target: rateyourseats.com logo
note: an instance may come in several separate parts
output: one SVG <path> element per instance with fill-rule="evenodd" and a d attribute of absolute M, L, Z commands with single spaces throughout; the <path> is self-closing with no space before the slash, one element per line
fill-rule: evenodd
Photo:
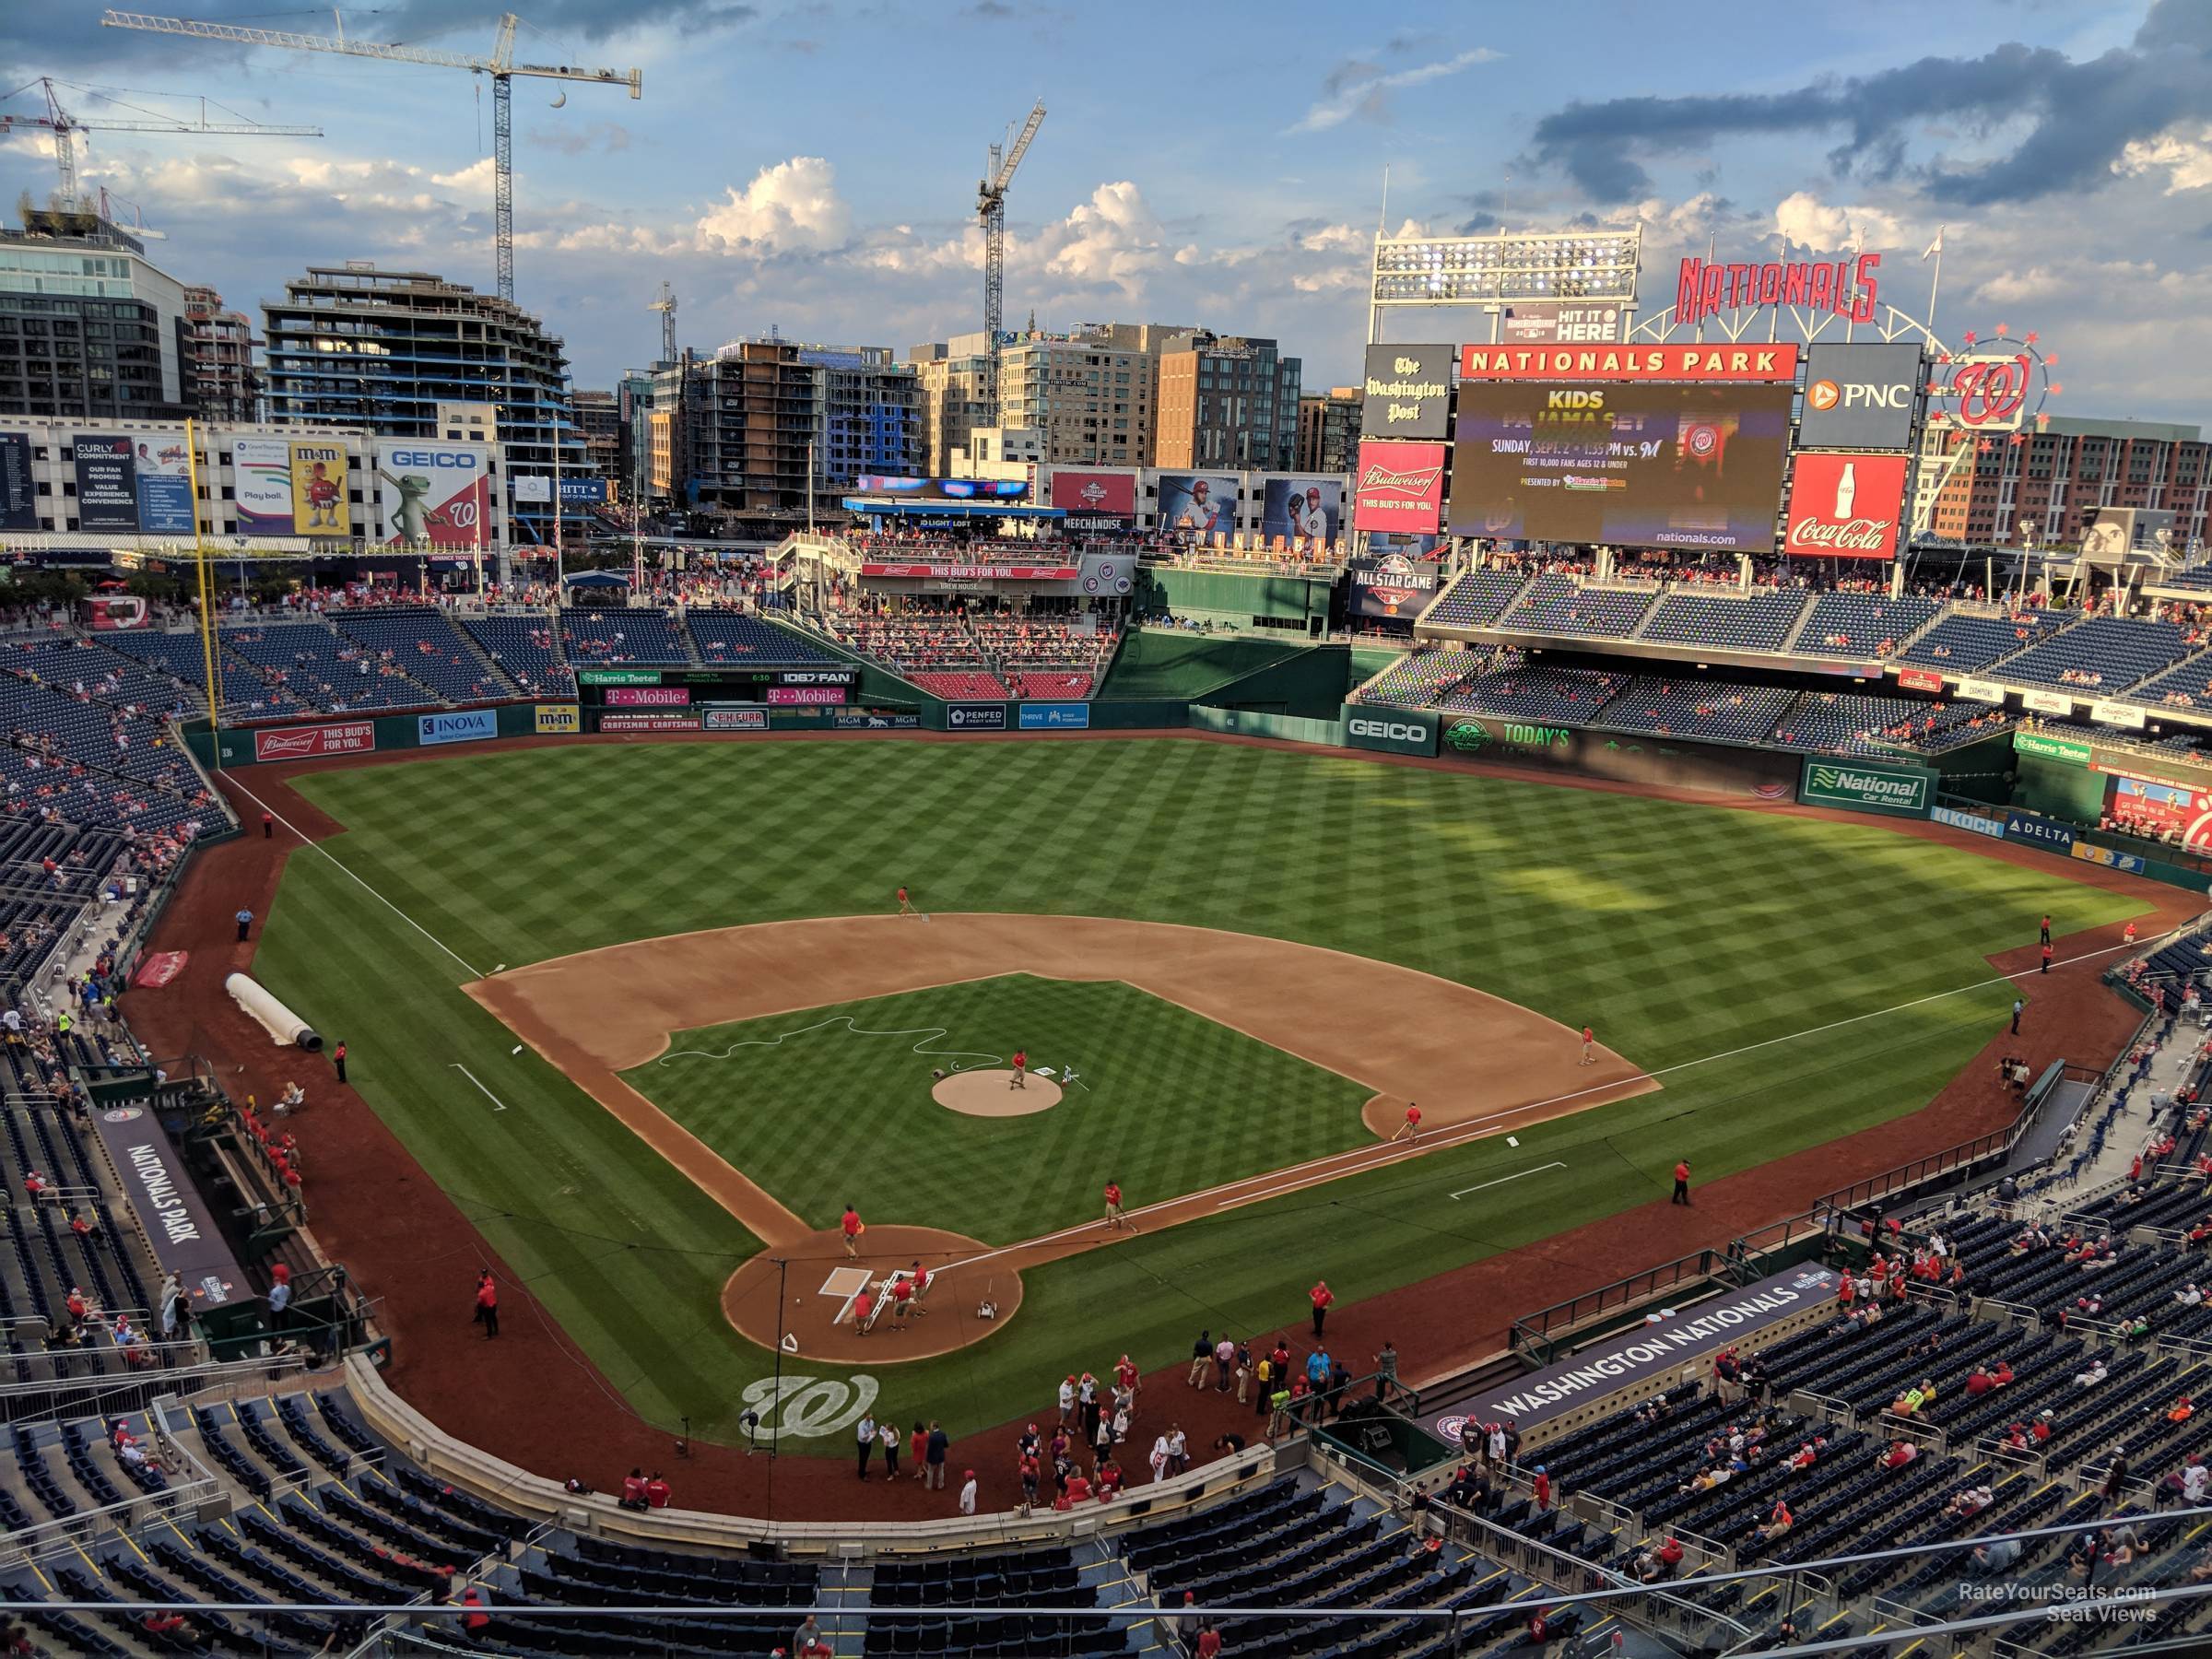
<path fill-rule="evenodd" d="M 1864 798 L 1890 800 L 1901 803 L 1916 802 L 1920 797 L 1922 784 L 1919 779 L 1896 777 L 1888 774 L 1818 766 L 1814 769 L 1813 781 L 1816 788 L 1855 794 Z"/>

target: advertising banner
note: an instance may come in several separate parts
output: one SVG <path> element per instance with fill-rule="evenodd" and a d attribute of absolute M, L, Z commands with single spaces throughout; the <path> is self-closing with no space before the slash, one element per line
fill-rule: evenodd
<path fill-rule="evenodd" d="M 1964 700 L 2001 705 L 2006 700 L 2004 688 L 1996 682 L 1967 677 L 1959 681 L 1958 695 Z"/>
<path fill-rule="evenodd" d="M 1793 341 L 1746 346 L 1721 343 L 1622 347 L 1548 347 L 1465 346 L 1461 351 L 1461 378 L 1502 381 L 1713 382 L 1794 382 L 1800 347 Z"/>
<path fill-rule="evenodd" d="M 854 477 L 852 487 L 856 493 L 866 495 L 885 495 L 921 500 L 963 501 L 974 500 L 1025 501 L 1030 498 L 1030 488 L 1028 479 L 935 478 L 900 476 L 861 475 Z"/>
<path fill-rule="evenodd" d="M 608 712 L 599 715 L 598 729 L 603 732 L 655 732 L 695 731 L 701 728 L 699 713 L 666 714 Z"/>
<path fill-rule="evenodd" d="M 1503 308 L 1500 330 L 1500 342 L 1509 346 L 1531 346 L 1613 343 L 1618 339 L 1623 312 L 1618 304 L 1589 303 L 1517 302 Z"/>
<path fill-rule="evenodd" d="M 846 691 L 842 686 L 802 686 L 778 685 L 767 688 L 765 700 L 768 704 L 779 706 L 823 705 L 842 705 L 846 700 Z"/>
<path fill-rule="evenodd" d="M 631 686 L 612 687 L 605 693 L 605 703 L 610 707 L 687 707 L 691 700 L 690 688 L 681 686 Z"/>
<path fill-rule="evenodd" d="M 2074 707 L 2073 700 L 2063 693 L 2043 689 L 2029 689 L 2022 692 L 2022 703 L 2025 708 L 2033 712 L 2060 716 L 2070 715 Z"/>
<path fill-rule="evenodd" d="M 1898 678 L 1900 686 L 1906 688 L 1940 692 L 1944 687 L 1944 679 L 1939 672 L 1916 668 L 1900 670 Z"/>
<path fill-rule="evenodd" d="M 483 544 L 488 528 L 490 488 L 489 452 L 488 446 L 463 443 L 414 441 L 380 446 L 376 460 L 379 500 L 385 529 L 385 545 L 471 549 Z"/>
<path fill-rule="evenodd" d="M 1462 381 L 1449 513 L 1453 533 L 1498 537 L 1763 553 L 1771 550 L 1787 449 L 1791 392 L 1787 385 L 1725 387 L 1618 384 L 1570 386 Z"/>
<path fill-rule="evenodd" d="M 1439 440 L 1447 436 L 1453 347 L 1441 345 L 1370 345 L 1366 350 L 1361 436 Z"/>
<path fill-rule="evenodd" d="M 1349 610 L 1355 616 L 1376 618 L 1411 618 L 1418 614 L 1435 595 L 1441 576 L 1441 561 L 1415 560 L 1397 554 L 1386 554 L 1380 557 L 1352 559 L 1349 566 Z"/>
<path fill-rule="evenodd" d="M 2159 840 L 2172 834 L 2192 849 L 2202 850 L 2212 845 L 2212 793 L 2129 777 L 2114 776 L 2110 783 L 2106 812 L 2126 831 Z"/>
<path fill-rule="evenodd" d="M 2093 724 L 2140 730 L 2147 724 L 2147 712 L 2142 707 L 2105 700 L 2093 700 L 2090 706 L 2089 716 Z"/>
<path fill-rule="evenodd" d="M 424 747 L 489 739 L 498 735 L 496 712 L 491 710 L 473 710 L 429 714 L 418 717 L 418 743 Z"/>
<path fill-rule="evenodd" d="M 584 686 L 657 686 L 660 682 L 660 670 L 648 668 L 584 668 L 576 670 L 578 684 Z"/>
<path fill-rule="evenodd" d="M 79 529 L 86 531 L 135 533 L 139 526 L 133 441 L 126 437 L 77 437 L 72 438 L 72 453 Z"/>
<path fill-rule="evenodd" d="M 162 1270 L 178 1277 L 194 1313 L 253 1298 L 254 1294 L 173 1144 L 151 1112 L 138 1105 L 119 1105 L 95 1111 L 91 1119 L 109 1157 L 122 1178 L 126 1198 L 136 1214 Z"/>
<path fill-rule="evenodd" d="M 238 439 L 232 447 L 233 497 L 241 534 L 287 536 L 297 533 L 299 527 L 294 516 L 291 475 L 291 446 L 287 441 L 267 439 Z"/>
<path fill-rule="evenodd" d="M 1799 423 L 1799 443 L 1805 447 L 1906 452 L 1911 446 L 1924 383 L 1923 347 L 1917 342 L 1813 344 L 1807 353 L 1806 388 Z"/>
<path fill-rule="evenodd" d="M 1809 1265 L 1790 1269 L 1606 1338 L 1555 1365 L 1465 1395 L 1424 1399 L 1431 1430 L 1450 1446 L 1461 1445 L 1464 1428 L 1512 1418 L 1524 1432 L 1581 1406 L 1637 1384 L 1668 1376 L 1724 1344 L 1744 1344 L 1789 1316 L 1818 1311 L 1837 1295 L 1841 1280 L 1833 1268 Z"/>
<path fill-rule="evenodd" d="M 731 709 L 714 708 L 704 711 L 704 728 L 711 731 L 767 730 L 770 724 L 768 712 L 763 708 Z"/>
<path fill-rule="evenodd" d="M 1064 729 L 1087 729 L 1090 723 L 1090 705 L 1084 701 L 1041 701 L 1021 703 L 1018 707 L 1018 726 L 1024 730 Z"/>
<path fill-rule="evenodd" d="M 550 505 L 552 498 L 552 479 L 545 476 L 512 476 L 511 480 L 513 500 L 517 503 L 535 503 Z"/>
<path fill-rule="evenodd" d="M 1446 714 L 1438 738 L 1441 758 L 1531 767 L 1610 781 L 1701 790 L 1771 803 L 1792 801 L 1802 777 L 1801 757 L 1778 752 L 1687 741 L 1668 737 L 1610 733 L 1491 717 Z"/>
<path fill-rule="evenodd" d="M 1004 731 L 1006 727 L 1006 704 L 994 702 L 982 703 L 952 703 L 947 705 L 946 712 L 947 729 L 957 731 Z"/>
<path fill-rule="evenodd" d="M 988 581 L 996 580 L 1074 582 L 1077 575 L 1077 565 L 995 565 L 863 562 L 861 569 L 863 576 L 936 580 Z"/>
<path fill-rule="evenodd" d="M 347 538 L 353 532 L 347 452 L 343 445 L 294 441 L 288 446 L 293 519 L 300 534 Z"/>
<path fill-rule="evenodd" d="M 1130 556 L 1087 553 L 1081 556 L 1079 579 L 1082 592 L 1091 594 L 1112 594 L 1126 595 L 1132 592 L 1137 567 L 1135 559 Z"/>
<path fill-rule="evenodd" d="M 1164 531 L 1206 535 L 1236 529 L 1238 485 L 1236 475 L 1198 475 L 1163 472 L 1159 478 L 1159 526 Z"/>
<path fill-rule="evenodd" d="M 189 535 L 194 533 L 190 472 L 182 432 L 136 437 L 134 458 L 139 529 L 147 534 Z"/>
<path fill-rule="evenodd" d="M 2070 856 L 2077 860 L 2131 874 L 2142 874 L 2147 867 L 2146 861 L 2141 857 L 2077 840 L 2070 848 Z"/>
<path fill-rule="evenodd" d="M 534 711 L 534 729 L 536 735 L 574 735 L 582 730 L 580 708 L 576 703 L 552 705 L 537 705 Z"/>
<path fill-rule="evenodd" d="M 588 506 L 606 503 L 610 498 L 606 479 L 595 477 L 564 478 L 559 481 L 559 495 L 564 505 Z"/>
<path fill-rule="evenodd" d="M 834 728 L 854 730 L 916 729 L 922 724 L 918 713 L 871 710 L 853 710 L 837 712 L 830 717 Z"/>
<path fill-rule="evenodd" d="M 0 433 L 0 531 L 37 530 L 39 523 L 35 485 L 31 470 L 32 446 L 28 433 Z"/>
<path fill-rule="evenodd" d="M 852 668 L 821 668 L 775 671 L 770 677 L 772 684 L 779 686 L 852 686 L 858 681 L 858 670 Z"/>
<path fill-rule="evenodd" d="M 1441 525 L 1447 447 L 1442 443 L 1405 443 L 1367 441 L 1359 448 L 1354 505 L 1354 529 L 1364 532 L 1434 535 Z"/>
<path fill-rule="evenodd" d="M 1354 748 L 1400 754 L 1429 756 L 1437 753 L 1440 715 L 1432 712 L 1354 704 L 1345 707 L 1346 746 Z"/>
<path fill-rule="evenodd" d="M 1269 477 L 1265 480 L 1261 528 L 1262 536 L 1324 542 L 1335 541 L 1341 521 L 1341 479 Z"/>
<path fill-rule="evenodd" d="M 1845 454 L 1800 451 L 1796 453 L 1782 550 L 1793 558 L 1894 559 L 1898 547 L 1907 481 L 1908 459 L 1904 454 Z"/>
<path fill-rule="evenodd" d="M 2075 842 L 2075 833 L 2072 828 L 2034 815 L 2015 810 L 2007 813 L 2005 824 L 2005 838 L 2062 853 L 2069 853 Z"/>
<path fill-rule="evenodd" d="M 2016 752 L 2077 766 L 2088 767 L 2092 747 L 2088 742 L 2053 736 L 2026 730 L 2016 730 L 2013 735 L 2013 747 Z"/>
<path fill-rule="evenodd" d="M 1801 803 L 1918 818 L 1926 818 L 1940 774 L 1926 770 L 1897 771 L 1806 759 L 1797 795 Z"/>
<path fill-rule="evenodd" d="M 1939 823 L 1994 839 L 2003 839 L 2005 832 L 2003 820 L 1937 806 L 1933 812 L 1933 818 Z"/>
<path fill-rule="evenodd" d="M 304 759 L 325 755 L 371 751 L 376 748 L 376 727 L 371 720 L 314 726 L 256 730 L 254 734 L 254 752 L 256 761 Z"/>
<path fill-rule="evenodd" d="M 1063 530 L 1085 532 L 1122 532 L 1131 530 L 1135 524 L 1137 477 L 1134 472 L 1055 468 L 1049 480 L 1049 504 L 1067 514 L 1062 522 Z"/>

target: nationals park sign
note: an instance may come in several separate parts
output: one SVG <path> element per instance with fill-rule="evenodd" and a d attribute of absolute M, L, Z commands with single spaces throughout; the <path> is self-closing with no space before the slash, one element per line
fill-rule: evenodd
<path fill-rule="evenodd" d="M 1936 773 L 1924 770 L 1894 771 L 1811 759 L 1806 759 L 1797 798 L 1805 804 L 1918 818 L 1927 817 Z"/>
<path fill-rule="evenodd" d="M 1755 344 L 1681 344 L 1626 346 L 1504 347 L 1465 345 L 1461 351 L 1461 377 L 1495 380 L 1601 380 L 1632 382 L 1772 382 L 1794 379 L 1801 349 L 1795 341 Z"/>

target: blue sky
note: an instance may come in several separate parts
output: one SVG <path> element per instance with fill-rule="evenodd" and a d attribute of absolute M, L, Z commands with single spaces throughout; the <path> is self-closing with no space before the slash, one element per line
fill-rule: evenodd
<path fill-rule="evenodd" d="M 1856 229 L 1886 254 L 1884 297 L 1916 315 L 1927 295 L 1920 251 L 1947 225 L 1940 329 L 2036 328 L 2061 358 L 2053 412 L 2200 418 L 2212 332 L 2202 294 L 2212 253 L 2212 4 L 2206 0 L 1998 0 L 1777 8 L 1787 28 L 1653 3 L 1320 5 L 776 4 L 527 0 L 518 57 L 644 69 L 643 100 L 605 88 L 516 82 L 518 296 L 567 338 L 581 385 L 654 355 L 659 320 L 644 309 L 665 277 L 678 292 L 680 340 L 703 347 L 775 325 L 791 337 L 900 347 L 980 325 L 981 252 L 971 206 L 984 146 L 1041 95 L 1051 112 L 1010 194 L 1007 314 L 1057 327 L 1089 320 L 1170 321 L 1277 336 L 1306 359 L 1308 385 L 1353 380 L 1365 327 L 1364 269 L 1388 165 L 1393 230 L 1643 224 L 1647 310 L 1671 300 L 1674 260 L 1712 241 L 1723 259 L 1838 251 Z M 0 6 L 0 89 L 51 73 L 80 117 L 183 107 L 154 93 L 204 94 L 253 119 L 322 124 L 324 139 L 90 136 L 85 176 L 142 207 L 167 266 L 250 309 L 306 265 L 367 257 L 490 287 L 489 88 L 465 73 L 155 38 L 99 28 L 97 5 Z M 475 53 L 488 49 L 498 7 L 467 0 L 396 0 L 345 16 L 347 34 Z M 328 34 L 329 10 L 270 10 L 271 0 L 205 0 L 190 16 Z M 53 168 L 42 138 L 0 140 L 11 189 L 50 190 Z M 1448 313 L 1394 317 L 1392 338 L 1452 337 Z"/>

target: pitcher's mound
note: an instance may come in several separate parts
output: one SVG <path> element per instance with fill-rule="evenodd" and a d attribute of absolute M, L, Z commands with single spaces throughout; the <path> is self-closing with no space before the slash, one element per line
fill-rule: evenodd
<path fill-rule="evenodd" d="M 1016 1117 L 1043 1112 L 1059 1103 L 1063 1091 L 1056 1082 L 1030 1072 L 1021 1089 L 1010 1087 L 1010 1069 L 981 1069 L 952 1074 L 935 1082 L 931 1092 L 938 1104 L 963 1114 L 989 1118 Z"/>

